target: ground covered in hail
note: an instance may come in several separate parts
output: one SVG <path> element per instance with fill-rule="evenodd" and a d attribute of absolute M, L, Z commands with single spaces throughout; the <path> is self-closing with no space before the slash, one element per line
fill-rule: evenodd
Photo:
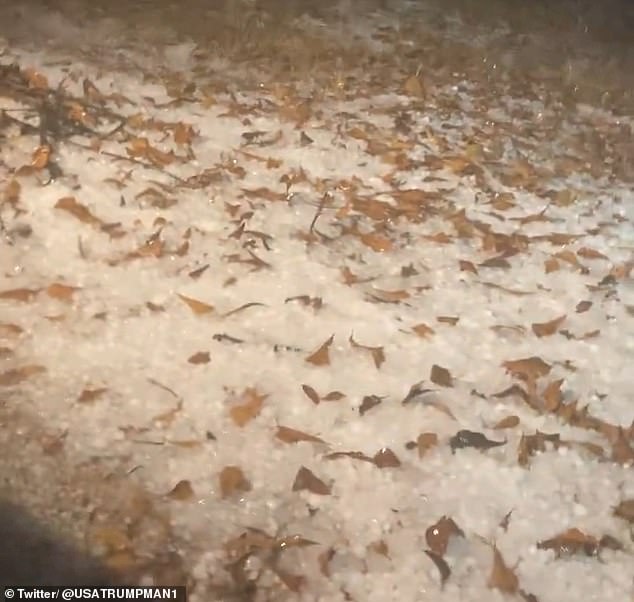
<path fill-rule="evenodd" d="M 631 599 L 634 583 L 632 523 L 634 519 L 634 404 L 631 375 L 634 341 L 634 196 L 630 179 L 632 119 L 605 108 L 564 101 L 529 80 L 520 94 L 504 93 L 456 71 L 395 67 L 393 25 L 384 18 L 367 37 L 375 58 L 298 83 L 271 77 L 258 86 L 243 85 L 240 71 L 187 42 L 163 47 L 161 59 L 122 50 L 115 61 L 7 45 L 0 61 L 0 176 L 0 381 L 4 480 L 45 514 L 55 504 L 95 554 L 114 570 L 145 582 L 188 583 L 194 600 L 456 601 L 505 600 L 568 602 Z M 398 35 L 401 49 L 416 45 Z"/>

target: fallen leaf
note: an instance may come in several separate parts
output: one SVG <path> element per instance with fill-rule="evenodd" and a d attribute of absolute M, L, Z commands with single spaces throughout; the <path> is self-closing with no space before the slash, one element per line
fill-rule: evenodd
<path fill-rule="evenodd" d="M 68 302 L 72 302 L 74 293 L 80 289 L 76 287 L 71 286 L 60 283 L 53 283 L 46 288 L 46 294 L 50 297 L 62 301 Z"/>
<path fill-rule="evenodd" d="M 225 466 L 221 471 L 219 475 L 220 490 L 221 492 L 222 498 L 227 498 L 237 493 L 242 493 L 250 491 L 252 488 L 250 481 L 246 478 L 241 468 L 237 466 Z"/>
<path fill-rule="evenodd" d="M 517 592 L 519 587 L 519 580 L 514 571 L 506 565 L 502 555 L 495 544 L 493 547 L 493 566 L 487 584 L 490 589 L 496 589 L 505 593 L 513 594 Z"/>
<path fill-rule="evenodd" d="M 395 453 L 389 448 L 381 448 L 373 457 L 373 461 L 376 466 L 381 469 L 386 468 L 393 468 L 400 467 L 401 463 Z"/>
<path fill-rule="evenodd" d="M 449 541 L 452 536 L 464 537 L 464 533 L 451 517 L 443 516 L 435 523 L 426 529 L 425 535 L 425 539 L 430 549 L 439 556 L 443 557 L 447 550 Z"/>
<path fill-rule="evenodd" d="M 167 495 L 170 499 L 180 501 L 188 501 L 194 497 L 194 491 L 189 480 L 180 480 Z"/>
<path fill-rule="evenodd" d="M 634 523 L 634 498 L 621 501 L 613 510 L 614 515 L 627 521 L 630 523 Z"/>
<path fill-rule="evenodd" d="M 329 349 L 332 344 L 334 340 L 334 335 L 331 335 L 319 348 L 304 360 L 316 366 L 330 365 Z"/>
<path fill-rule="evenodd" d="M 437 322 L 447 324 L 453 326 L 457 325 L 460 319 L 459 317 L 447 316 L 439 316 L 436 318 Z"/>
<path fill-rule="evenodd" d="M 417 437 L 416 444 L 418 451 L 419 458 L 423 458 L 426 453 L 431 449 L 437 445 L 439 440 L 437 434 L 432 432 L 426 432 L 422 433 Z"/>
<path fill-rule="evenodd" d="M 475 448 L 481 450 L 487 450 L 496 447 L 502 446 L 506 444 L 506 440 L 501 442 L 489 440 L 483 433 L 462 429 L 449 439 L 449 443 L 453 454 L 457 449 L 468 448 Z"/>
<path fill-rule="evenodd" d="M 373 233 L 366 233 L 364 234 L 360 234 L 359 237 L 360 241 L 366 246 L 376 252 L 383 252 L 390 251 L 393 247 L 393 242 L 389 239 L 383 236 Z"/>
<path fill-rule="evenodd" d="M 37 295 L 40 291 L 40 289 L 33 289 L 20 288 L 16 289 L 13 289 L 0 292 L 0 299 L 4 299 L 25 302 L 29 302 L 33 300 Z"/>
<path fill-rule="evenodd" d="M 550 412 L 556 412 L 563 400 L 563 394 L 561 391 L 561 387 L 565 379 L 559 379 L 548 384 L 542 394 L 545 409 Z"/>
<path fill-rule="evenodd" d="M 385 358 L 383 347 L 373 347 L 362 345 L 356 342 L 351 334 L 349 338 L 349 342 L 352 347 L 358 349 L 364 350 L 370 352 L 374 363 L 376 368 L 379 369 L 384 362 Z"/>
<path fill-rule="evenodd" d="M 7 387 L 11 387 L 20 384 L 32 376 L 45 372 L 46 372 L 46 367 L 39 365 L 26 365 L 19 368 L 7 370 L 7 371 L 0 373 L 0 386 Z"/>
<path fill-rule="evenodd" d="M 610 259 L 606 255 L 594 249 L 587 247 L 583 247 L 577 250 L 577 256 L 588 259 Z"/>
<path fill-rule="evenodd" d="M 466 271 L 478 275 L 478 271 L 476 266 L 472 262 L 464 260 L 459 260 L 459 265 L 460 271 Z"/>
<path fill-rule="evenodd" d="M 580 301 L 576 306 L 575 311 L 576 309 L 576 313 L 583 313 L 587 311 L 592 307 L 593 303 L 590 301 Z"/>
<path fill-rule="evenodd" d="M 77 400 L 78 403 L 91 403 L 97 400 L 105 394 L 108 390 L 108 388 L 99 388 L 95 389 L 83 389 Z"/>
<path fill-rule="evenodd" d="M 634 465 L 634 450 L 629 442 L 629 438 L 626 434 L 624 428 L 618 428 L 616 440 L 612 444 L 612 453 L 611 457 L 614 462 L 625 465 Z"/>
<path fill-rule="evenodd" d="M 447 563 L 443 557 L 430 550 L 425 550 L 425 554 L 431 559 L 439 571 L 441 580 L 441 587 L 443 587 L 446 582 L 451 575 L 451 571 Z"/>
<path fill-rule="evenodd" d="M 204 315 L 210 313 L 214 311 L 214 307 L 208 304 L 198 300 L 179 294 L 178 296 L 192 311 L 196 315 Z"/>
<path fill-rule="evenodd" d="M 538 431 L 533 435 L 528 435 L 522 434 L 518 447 L 518 464 L 523 467 L 528 466 L 529 458 L 537 452 L 542 452 L 546 451 L 546 443 L 552 444 L 555 449 L 559 448 L 561 444 L 561 440 L 559 434 L 548 434 Z"/>
<path fill-rule="evenodd" d="M 435 331 L 425 323 L 421 323 L 412 327 L 412 329 L 416 334 L 422 338 L 427 338 L 436 333 Z"/>
<path fill-rule="evenodd" d="M 594 537 L 586 534 L 576 528 L 571 528 L 550 539 L 541 541 L 537 543 L 537 548 L 544 550 L 553 550 L 557 558 L 582 553 L 588 556 L 594 556 L 599 552 L 600 546 L 600 542 Z"/>
<path fill-rule="evenodd" d="M 499 420 L 492 428 L 494 430 L 501 430 L 510 428 L 514 428 L 520 424 L 520 420 L 518 416 L 514 415 L 509 415 Z"/>
<path fill-rule="evenodd" d="M 323 481 L 314 475 L 310 470 L 303 466 L 299 470 L 292 486 L 292 491 L 296 491 L 307 490 L 317 495 L 330 495 L 331 491 L 330 487 L 326 485 Z"/>
<path fill-rule="evenodd" d="M 540 358 L 535 356 L 525 358 L 516 360 L 511 360 L 503 362 L 502 366 L 506 369 L 508 373 L 523 380 L 533 381 L 540 377 L 548 375 L 552 367 Z"/>
<path fill-rule="evenodd" d="M 320 397 L 316 391 L 311 387 L 309 385 L 303 384 L 302 389 L 308 398 L 317 406 L 320 402 Z"/>
<path fill-rule="evenodd" d="M 359 407 L 359 412 L 362 417 L 367 411 L 383 402 L 383 398 L 375 395 L 368 395 L 363 398 L 362 402 Z"/>
<path fill-rule="evenodd" d="M 331 391 L 321 398 L 322 401 L 338 401 L 344 398 L 345 398 L 345 394 L 339 391 Z"/>
<path fill-rule="evenodd" d="M 533 323 L 531 327 L 534 333 L 538 337 L 543 337 L 550 336 L 556 333 L 558 329 L 566 319 L 566 315 L 561 316 L 547 322 L 541 323 Z"/>
<path fill-rule="evenodd" d="M 196 365 L 205 364 L 210 363 L 210 353 L 206 351 L 197 352 L 188 358 L 188 363 Z"/>
<path fill-rule="evenodd" d="M 408 96 L 412 96 L 418 98 L 423 98 L 425 95 L 425 90 L 422 81 L 418 75 L 415 74 L 408 77 L 405 81 L 403 85 L 403 90 Z"/>
<path fill-rule="evenodd" d="M 71 196 L 59 199 L 55 205 L 56 209 L 62 210 L 67 212 L 83 223 L 89 224 L 95 226 L 101 226 L 103 222 L 90 212 L 85 206 L 78 202 L 76 198 Z"/>
<path fill-rule="evenodd" d="M 260 395 L 255 388 L 247 387 L 240 396 L 237 403 L 230 410 L 230 415 L 235 424 L 240 427 L 243 427 L 259 415 L 264 401 L 269 395 Z"/>
<path fill-rule="evenodd" d="M 291 444 L 303 441 L 325 444 L 325 443 L 322 439 L 299 430 L 284 426 L 278 426 L 275 437 L 281 441 Z"/>
<path fill-rule="evenodd" d="M 430 380 L 435 384 L 445 387 L 453 387 L 453 380 L 450 372 L 446 369 L 440 366 L 434 364 L 431 369 Z"/>

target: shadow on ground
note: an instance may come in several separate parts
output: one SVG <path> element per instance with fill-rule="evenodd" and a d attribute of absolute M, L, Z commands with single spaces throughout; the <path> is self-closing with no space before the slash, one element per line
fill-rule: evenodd
<path fill-rule="evenodd" d="M 34 517 L 18 506 L 5 500 L 0 500 L 0 571 L 0 586 L 43 586 L 47 585 L 88 586 L 106 586 L 115 584 L 115 579 L 93 559 L 80 552 L 69 543 L 64 541 L 55 533 L 38 522 Z"/>

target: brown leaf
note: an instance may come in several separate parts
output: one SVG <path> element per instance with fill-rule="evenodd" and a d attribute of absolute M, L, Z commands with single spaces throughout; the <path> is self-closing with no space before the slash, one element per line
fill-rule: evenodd
<path fill-rule="evenodd" d="M 501 430 L 510 428 L 514 428 L 520 424 L 520 420 L 518 416 L 514 415 L 509 415 L 499 420 L 492 428 L 494 430 Z"/>
<path fill-rule="evenodd" d="M 430 549 L 439 556 L 443 557 L 446 553 L 449 541 L 452 536 L 464 537 L 464 533 L 451 517 L 443 516 L 435 523 L 426 529 L 425 535 L 425 539 Z"/>
<path fill-rule="evenodd" d="M 170 499 L 181 501 L 186 501 L 191 500 L 194 496 L 194 491 L 189 480 L 180 480 L 167 495 Z"/>
<path fill-rule="evenodd" d="M 199 351 L 190 356 L 187 361 L 191 364 L 198 365 L 202 364 L 206 364 L 210 362 L 210 353 L 206 351 Z"/>
<path fill-rule="evenodd" d="M 259 415 L 264 401 L 269 395 L 262 395 L 254 388 L 248 387 L 241 394 L 237 404 L 230 409 L 230 415 L 235 424 L 240 427 L 243 427 Z"/>
<path fill-rule="evenodd" d="M 339 391 L 331 391 L 321 398 L 322 401 L 338 401 L 344 398 L 345 398 L 345 394 Z"/>
<path fill-rule="evenodd" d="M 366 395 L 363 399 L 361 404 L 359 408 L 359 412 L 362 417 L 367 411 L 383 402 L 383 398 L 375 395 Z"/>
<path fill-rule="evenodd" d="M 83 389 L 77 400 L 78 403 L 91 403 L 97 400 L 103 396 L 108 390 L 108 388 L 99 388 L 95 389 Z"/>
<path fill-rule="evenodd" d="M 441 588 L 446 582 L 452 573 L 449 566 L 443 557 L 430 550 L 425 550 L 425 554 L 432 560 L 439 571 L 441 579 Z"/>
<path fill-rule="evenodd" d="M 309 385 L 303 384 L 302 389 L 308 398 L 317 406 L 320 402 L 320 397 L 316 391 L 311 387 Z"/>
<path fill-rule="evenodd" d="M 242 493 L 250 491 L 252 488 L 250 481 L 246 478 L 241 468 L 237 466 L 230 465 L 223 468 L 220 473 L 219 476 L 220 489 L 222 498 L 227 498 L 232 496 L 237 493 Z"/>
<path fill-rule="evenodd" d="M 547 322 L 541 323 L 533 323 L 531 327 L 534 333 L 538 337 L 543 337 L 550 336 L 556 333 L 558 329 L 566 319 L 566 315 L 561 316 Z"/>
<path fill-rule="evenodd" d="M 487 450 L 496 447 L 502 446 L 506 444 L 506 440 L 501 442 L 489 440 L 483 433 L 462 429 L 449 439 L 449 443 L 453 454 L 457 449 L 468 448 L 475 448 L 481 450 Z"/>
<path fill-rule="evenodd" d="M 369 351 L 371 354 L 376 368 L 379 369 L 384 362 L 385 358 L 383 347 L 373 347 L 362 345 L 356 342 L 351 334 L 349 338 L 349 342 L 352 347 L 358 349 Z"/>
<path fill-rule="evenodd" d="M 439 316 L 435 319 L 440 323 L 447 324 L 451 326 L 453 326 L 457 325 L 460 319 L 459 317 L 449 316 Z"/>
<path fill-rule="evenodd" d="M 513 594 L 517 592 L 519 587 L 519 580 L 513 570 L 506 565 L 502 555 L 494 544 L 493 549 L 493 566 L 487 584 L 490 589 L 496 589 L 505 593 Z"/>
<path fill-rule="evenodd" d="M 325 443 L 322 439 L 299 430 L 284 426 L 278 426 L 275 437 L 283 442 L 291 444 L 303 441 L 325 444 Z"/>
<path fill-rule="evenodd" d="M 590 301 L 581 301 L 577 304 L 575 309 L 577 313 L 583 313 L 587 311 L 592 307 L 593 303 Z"/>
<path fill-rule="evenodd" d="M 40 291 L 40 289 L 32 289 L 21 288 L 17 289 L 13 289 L 0 292 L 0 299 L 4 299 L 25 302 L 29 302 L 33 300 L 37 295 Z"/>
<path fill-rule="evenodd" d="M 179 294 L 178 296 L 192 311 L 196 315 L 204 315 L 210 313 L 214 311 L 214 307 L 208 304 L 198 300 Z"/>
<path fill-rule="evenodd" d="M 616 439 L 612 445 L 612 460 L 620 464 L 627 465 L 634 465 L 634 450 L 630 444 L 627 436 L 623 428 L 619 428 Z"/>
<path fill-rule="evenodd" d="M 614 509 L 614 515 L 627 521 L 630 523 L 634 523 L 634 498 L 621 501 Z"/>
<path fill-rule="evenodd" d="M 393 451 L 389 448 L 382 448 L 374 454 L 373 460 L 374 464 L 380 469 L 385 468 L 395 468 L 401 466 L 401 462 Z"/>
<path fill-rule="evenodd" d="M 383 252 L 390 251 L 393 247 L 393 242 L 388 238 L 379 235 L 375 233 L 366 233 L 364 234 L 360 234 L 359 237 L 360 241 L 366 246 L 376 252 Z"/>
<path fill-rule="evenodd" d="M 537 543 L 537 548 L 544 550 L 554 550 L 556 557 L 568 556 L 580 553 L 590 556 L 594 556 L 598 553 L 600 546 L 600 542 L 594 537 L 586 534 L 576 528 L 571 528 L 550 539 L 541 541 Z"/>
<path fill-rule="evenodd" d="M 330 453 L 324 456 L 325 459 L 330 460 L 334 460 L 344 458 L 350 458 L 354 460 L 362 461 L 374 464 L 374 459 L 371 457 L 361 452 L 355 451 L 348 452 L 336 452 Z"/>
<path fill-rule="evenodd" d="M 9 338 L 16 338 L 20 336 L 24 332 L 23 328 L 15 324 L 9 323 L 0 323 L 0 337 Z"/>
<path fill-rule="evenodd" d="M 334 548 L 330 547 L 319 554 L 318 558 L 318 562 L 321 574 L 325 577 L 329 578 L 331 576 L 329 564 L 334 557 L 336 553 Z"/>
<path fill-rule="evenodd" d="M 403 85 L 403 89 L 406 95 L 418 98 L 425 98 L 425 90 L 422 81 L 418 75 L 414 74 L 408 77 L 405 81 Z"/>
<path fill-rule="evenodd" d="M 594 249 L 587 247 L 583 247 L 577 250 L 577 256 L 588 259 L 610 259 L 606 255 Z"/>
<path fill-rule="evenodd" d="M 95 226 L 101 226 L 103 222 L 90 212 L 85 206 L 78 202 L 76 198 L 70 196 L 59 199 L 55 205 L 55 208 L 61 210 L 68 212 L 81 222 Z"/>
<path fill-rule="evenodd" d="M 535 380 L 540 377 L 548 375 L 552 367 L 540 358 L 536 356 L 529 357 L 516 360 L 511 360 L 503 362 L 502 366 L 514 377 L 518 377 L 523 380 Z"/>
<path fill-rule="evenodd" d="M 330 365 L 329 349 L 332 344 L 334 340 L 334 335 L 331 335 L 319 348 L 304 360 L 316 366 Z"/>
<path fill-rule="evenodd" d="M 14 369 L 10 369 L 4 372 L 0 373 L 0 386 L 5 387 L 11 387 L 20 384 L 32 376 L 45 372 L 46 368 L 40 365 L 27 365 Z"/>
<path fill-rule="evenodd" d="M 478 273 L 477 267 L 471 262 L 466 260 L 459 260 L 459 265 L 460 271 L 465 271 L 470 272 L 477 275 Z"/>
<path fill-rule="evenodd" d="M 544 407 L 547 411 L 556 412 L 563 400 L 563 394 L 561 391 L 561 387 L 565 379 L 559 379 L 548 384 L 542 394 L 544 402 Z"/>
<path fill-rule="evenodd" d="M 46 292 L 49 297 L 62 301 L 68 302 L 72 302 L 74 293 L 80 289 L 80 288 L 67 285 L 60 283 L 53 283 L 46 288 Z"/>
<path fill-rule="evenodd" d="M 436 333 L 435 331 L 425 323 L 421 323 L 412 327 L 412 329 L 416 334 L 422 338 L 427 338 Z"/>
<path fill-rule="evenodd" d="M 528 466 L 529 458 L 537 452 L 542 452 L 546 451 L 546 443 L 550 443 L 557 450 L 562 443 L 558 434 L 548 434 L 538 431 L 533 435 L 528 435 L 522 434 L 518 447 L 518 462 L 520 466 Z"/>
<path fill-rule="evenodd" d="M 453 380 L 450 372 L 446 369 L 440 366 L 434 364 L 431 369 L 430 378 L 431 382 L 440 386 L 447 387 L 453 387 Z"/>
<path fill-rule="evenodd" d="M 557 271 L 560 269 L 560 265 L 557 259 L 553 257 L 551 257 L 544 262 L 544 269 L 546 274 L 553 273 L 551 272 Z"/>
<path fill-rule="evenodd" d="M 322 480 L 315 476 L 310 470 L 303 466 L 299 470 L 296 476 L 292 487 L 292 491 L 296 491 L 307 490 L 317 495 L 331 495 L 331 488 L 325 484 Z"/>
<path fill-rule="evenodd" d="M 416 444 L 418 451 L 419 458 L 423 458 L 427 452 L 438 444 L 438 434 L 431 432 L 426 432 L 420 434 L 417 438 Z"/>

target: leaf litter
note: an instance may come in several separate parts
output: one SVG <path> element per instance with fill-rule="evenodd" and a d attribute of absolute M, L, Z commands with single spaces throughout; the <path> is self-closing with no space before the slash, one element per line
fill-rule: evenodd
<path fill-rule="evenodd" d="M 0 209 L 0 234 L 12 233 L 8 252 L 30 268 L 2 273 L 0 349 L 6 347 L 0 386 L 35 391 L 45 383 L 57 392 L 46 402 L 35 394 L 28 403 L 51 423 L 38 442 L 45 453 L 58 455 L 70 448 L 88 456 L 123 453 L 143 469 L 133 473 L 178 513 L 182 540 L 203 540 L 206 553 L 190 559 L 201 582 L 222 564 L 232 586 L 253 600 L 258 591 L 318 592 L 360 600 L 415 599 L 420 586 L 432 591 L 439 583 L 416 569 L 428 558 L 439 572 L 441 588 L 451 582 L 465 601 L 486 598 L 483 586 L 528 600 L 573 600 L 577 592 L 605 594 L 601 583 L 628 571 L 631 488 L 624 484 L 634 463 L 631 390 L 624 375 L 632 357 L 623 335 L 631 318 L 631 190 L 613 179 L 581 179 L 537 151 L 529 158 L 487 155 L 501 138 L 536 148 L 521 120 L 505 124 L 489 117 L 463 82 L 441 83 L 433 70 L 367 79 L 361 71 L 306 100 L 295 85 L 266 85 L 238 94 L 193 75 L 189 93 L 162 96 L 127 73 L 111 86 L 90 75 L 75 95 L 77 79 L 52 87 L 64 76 L 55 65 L 1 66 L 2 93 L 29 107 L 40 120 L 20 121 L 9 111 L 0 127 L 21 127 L 32 142 L 24 157 L 8 141 L 1 168 L 8 177 Z M 567 150 L 574 132 L 588 128 L 606 137 L 615 136 L 610 116 L 579 112 L 554 129 L 552 108 L 542 103 L 530 132 L 553 134 Z M 477 582 L 460 555 L 449 557 L 451 539 L 471 546 L 483 525 L 500 537 Z M 598 577 L 586 576 L 570 589 L 558 586 L 565 556 L 601 554 Z M 134 563 L 134 537 L 115 527 L 99 532 L 114 564 Z M 565 525 L 565 500 L 549 493 L 550 479 L 559 482 L 584 516 L 598 517 L 591 527 Z M 486 97 L 495 112 L 532 111 L 525 101 L 505 93 Z M 270 526 L 297 520 L 307 535 L 272 536 Z M 209 323 L 231 318 L 231 335 L 209 332 Z M 535 543 L 534 532 L 561 520 L 555 535 Z M 48 173 L 56 188 L 47 202 L 37 200 Z M 533 545 L 557 557 L 537 564 L 529 550 Z M 141 433 L 160 456 L 131 445 Z M 28 249 L 16 232 L 33 218 Z M 382 39 L 398 44 L 396 30 L 385 25 Z M 504 440 L 477 430 L 504 431 Z M 508 566 L 502 546 L 519 564 Z M 430 511 L 443 518 L 429 527 Z M 372 566 L 372 553 L 387 564 Z M 424 117 L 415 107 L 429 102 Z M 626 594 L 614 584 L 614 599 Z M 66 181 L 74 173 L 82 185 Z"/>

